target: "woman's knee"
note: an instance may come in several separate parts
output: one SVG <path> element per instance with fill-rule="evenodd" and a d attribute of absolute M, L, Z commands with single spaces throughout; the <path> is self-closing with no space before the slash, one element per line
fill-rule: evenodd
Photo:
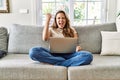
<path fill-rule="evenodd" d="M 39 53 L 42 49 L 42 47 L 34 47 L 29 50 L 29 55 L 31 58 L 37 55 L 37 53 Z"/>
<path fill-rule="evenodd" d="M 93 56 L 91 52 L 87 51 L 81 51 L 82 55 L 82 56 L 86 58 L 86 60 L 91 62 L 93 60 Z"/>

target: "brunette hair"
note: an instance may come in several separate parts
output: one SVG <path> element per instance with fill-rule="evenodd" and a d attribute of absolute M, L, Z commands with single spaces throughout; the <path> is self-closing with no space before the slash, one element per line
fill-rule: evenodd
<path fill-rule="evenodd" d="M 63 10 L 59 10 L 56 14 L 54 18 L 54 23 L 53 21 L 52 27 L 53 29 L 57 29 L 58 27 L 56 20 L 56 18 L 57 14 L 62 13 L 64 14 L 66 21 L 65 27 L 63 28 L 63 32 L 62 32 L 65 38 L 66 37 L 74 37 L 74 32 L 72 28 L 70 26 L 70 21 L 68 17 L 64 11 Z"/>

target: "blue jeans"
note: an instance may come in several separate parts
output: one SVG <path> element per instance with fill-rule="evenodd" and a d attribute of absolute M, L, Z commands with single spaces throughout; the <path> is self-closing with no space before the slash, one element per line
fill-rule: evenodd
<path fill-rule="evenodd" d="M 65 66 L 67 67 L 72 66 L 87 65 L 91 63 L 93 59 L 92 53 L 87 51 L 81 51 L 69 54 L 56 54 L 50 53 L 50 51 L 49 50 L 42 47 L 33 47 L 35 48 L 31 48 L 29 52 L 29 55 L 31 59 L 36 61 L 48 63 L 55 65 L 64 66 Z"/>

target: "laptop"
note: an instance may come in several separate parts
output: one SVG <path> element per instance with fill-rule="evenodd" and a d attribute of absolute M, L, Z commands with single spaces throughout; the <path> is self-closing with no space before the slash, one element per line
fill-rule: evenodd
<path fill-rule="evenodd" d="M 50 52 L 53 53 L 59 54 L 60 53 L 69 53 L 67 54 L 75 52 L 78 41 L 78 39 L 76 38 L 57 38 L 51 37 L 49 42 Z"/>

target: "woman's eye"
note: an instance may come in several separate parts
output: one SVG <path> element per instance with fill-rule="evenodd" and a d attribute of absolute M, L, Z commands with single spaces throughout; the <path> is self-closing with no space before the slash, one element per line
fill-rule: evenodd
<path fill-rule="evenodd" d="M 66 19 L 64 17 L 61 19 Z"/>
<path fill-rule="evenodd" d="M 64 17 L 60 18 L 60 17 L 56 19 L 66 19 Z"/>

